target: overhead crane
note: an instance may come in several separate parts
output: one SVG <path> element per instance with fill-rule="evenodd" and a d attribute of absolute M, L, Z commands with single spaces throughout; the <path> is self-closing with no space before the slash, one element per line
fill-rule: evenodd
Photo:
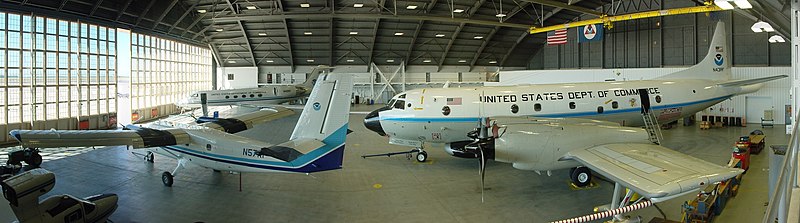
<path fill-rule="evenodd" d="M 613 27 L 613 22 L 618 22 L 622 21 L 666 16 L 699 13 L 705 13 L 725 10 L 707 1 L 704 6 L 699 6 L 679 8 L 659 10 L 648 11 L 614 16 L 602 15 L 598 18 L 573 22 L 569 23 L 543 27 L 529 27 L 529 33 L 532 34 L 541 33 L 563 29 L 583 26 L 593 24 L 598 24 L 602 23 L 605 27 L 609 29 Z"/>

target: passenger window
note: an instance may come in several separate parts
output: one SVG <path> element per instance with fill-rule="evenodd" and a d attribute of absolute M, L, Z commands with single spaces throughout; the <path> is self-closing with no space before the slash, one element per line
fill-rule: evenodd
<path fill-rule="evenodd" d="M 263 95 L 262 94 L 258 94 L 258 97 L 262 97 Z"/>
<path fill-rule="evenodd" d="M 238 98 L 238 95 L 235 95 L 232 97 L 237 98 Z"/>
<path fill-rule="evenodd" d="M 576 106 L 575 102 L 570 102 L 569 105 L 570 110 L 571 109 L 575 109 L 576 107 Z"/>
<path fill-rule="evenodd" d="M 515 114 L 519 111 L 519 109 L 518 105 L 514 104 L 512 104 L 511 108 L 511 112 Z"/>
<path fill-rule="evenodd" d="M 539 111 L 541 111 L 541 104 L 538 103 L 534 105 L 534 110 L 538 112 Z"/>
<path fill-rule="evenodd" d="M 408 103 L 406 107 L 412 108 L 411 107 L 411 103 Z"/>
<path fill-rule="evenodd" d="M 397 109 L 404 109 L 405 102 L 402 100 L 397 100 L 395 104 L 394 102 L 394 108 Z"/>
<path fill-rule="evenodd" d="M 597 111 L 598 114 L 602 114 L 604 110 L 605 109 L 601 106 L 598 106 Z"/>
<path fill-rule="evenodd" d="M 231 97 L 229 96 L 225 96 L 226 99 L 229 99 Z"/>
<path fill-rule="evenodd" d="M 242 95 L 242 98 L 246 98 L 247 96 L 246 95 Z"/>
<path fill-rule="evenodd" d="M 256 96 L 254 94 L 250 94 L 251 99 L 252 98 Z"/>
<path fill-rule="evenodd" d="M 658 94 L 655 98 L 655 100 L 657 103 L 661 103 L 661 96 L 659 95 Z"/>
<path fill-rule="evenodd" d="M 618 107 L 618 102 L 617 101 L 613 101 L 612 103 L 612 107 L 613 109 L 617 109 Z"/>
<path fill-rule="evenodd" d="M 450 114 L 451 110 L 449 107 L 450 106 L 444 106 L 442 109 L 442 114 L 446 116 L 448 116 Z"/>

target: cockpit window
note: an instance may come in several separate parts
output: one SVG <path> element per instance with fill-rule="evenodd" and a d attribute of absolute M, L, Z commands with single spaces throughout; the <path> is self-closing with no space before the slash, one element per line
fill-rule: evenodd
<path fill-rule="evenodd" d="M 193 93 L 191 97 L 197 97 L 200 95 L 196 93 L 194 95 Z"/>
<path fill-rule="evenodd" d="M 398 98 L 406 98 L 406 95 L 404 94 L 400 95 L 399 94 Z"/>
<path fill-rule="evenodd" d="M 394 108 L 397 109 L 404 109 L 405 104 L 404 100 L 397 100 L 395 104 L 394 103 Z"/>
<path fill-rule="evenodd" d="M 391 107 L 392 106 L 393 106 L 396 101 L 396 99 L 392 99 L 386 104 Z"/>

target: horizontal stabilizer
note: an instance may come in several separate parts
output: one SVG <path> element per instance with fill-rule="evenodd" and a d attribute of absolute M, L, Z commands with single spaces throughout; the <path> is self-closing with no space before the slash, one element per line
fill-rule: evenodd
<path fill-rule="evenodd" d="M 159 130 L 140 127 L 128 130 L 13 130 L 8 134 L 21 143 L 20 145 L 27 148 L 47 148 L 70 147 L 103 146 L 129 145 L 135 148 L 142 148 L 174 145 L 191 143 L 191 139 L 185 131 L 178 129 Z"/>
<path fill-rule="evenodd" d="M 734 80 L 722 82 L 717 85 L 724 87 L 729 87 L 744 86 L 762 83 L 770 81 L 785 78 L 789 76 L 787 75 L 778 75 L 774 76 L 758 78 L 742 80 Z"/>
<path fill-rule="evenodd" d="M 656 202 L 670 199 L 699 189 L 711 184 L 729 179 L 743 172 L 743 170 L 736 168 L 730 168 L 717 165 L 672 150 L 661 146 L 650 144 L 607 144 L 590 148 L 570 151 L 560 160 L 575 160 L 588 167 L 594 171 Z"/>

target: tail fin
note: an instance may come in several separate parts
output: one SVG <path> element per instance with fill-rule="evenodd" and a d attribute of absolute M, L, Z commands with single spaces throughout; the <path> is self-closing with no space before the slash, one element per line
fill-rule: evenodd
<path fill-rule="evenodd" d="M 349 119 L 350 103 L 353 88 L 352 75 L 346 74 L 334 74 L 336 75 L 325 74 L 320 77 L 311 93 L 290 139 L 290 140 L 301 139 L 314 139 L 322 141 L 326 144 L 331 145 L 339 145 L 344 143 Z"/>
<path fill-rule="evenodd" d="M 299 86 L 303 87 L 309 90 L 310 91 L 321 74 L 325 71 L 332 69 L 334 67 L 331 67 L 323 65 L 319 65 L 319 66 L 313 68 L 310 74 L 303 83 L 299 84 Z"/>
<path fill-rule="evenodd" d="M 731 66 L 732 60 L 729 54 L 731 50 L 727 42 L 727 34 L 724 23 L 720 21 L 716 26 L 713 37 L 710 43 L 707 55 L 701 62 L 689 68 L 657 78 L 658 79 L 699 79 L 722 80 L 728 80 L 732 78 Z"/>

